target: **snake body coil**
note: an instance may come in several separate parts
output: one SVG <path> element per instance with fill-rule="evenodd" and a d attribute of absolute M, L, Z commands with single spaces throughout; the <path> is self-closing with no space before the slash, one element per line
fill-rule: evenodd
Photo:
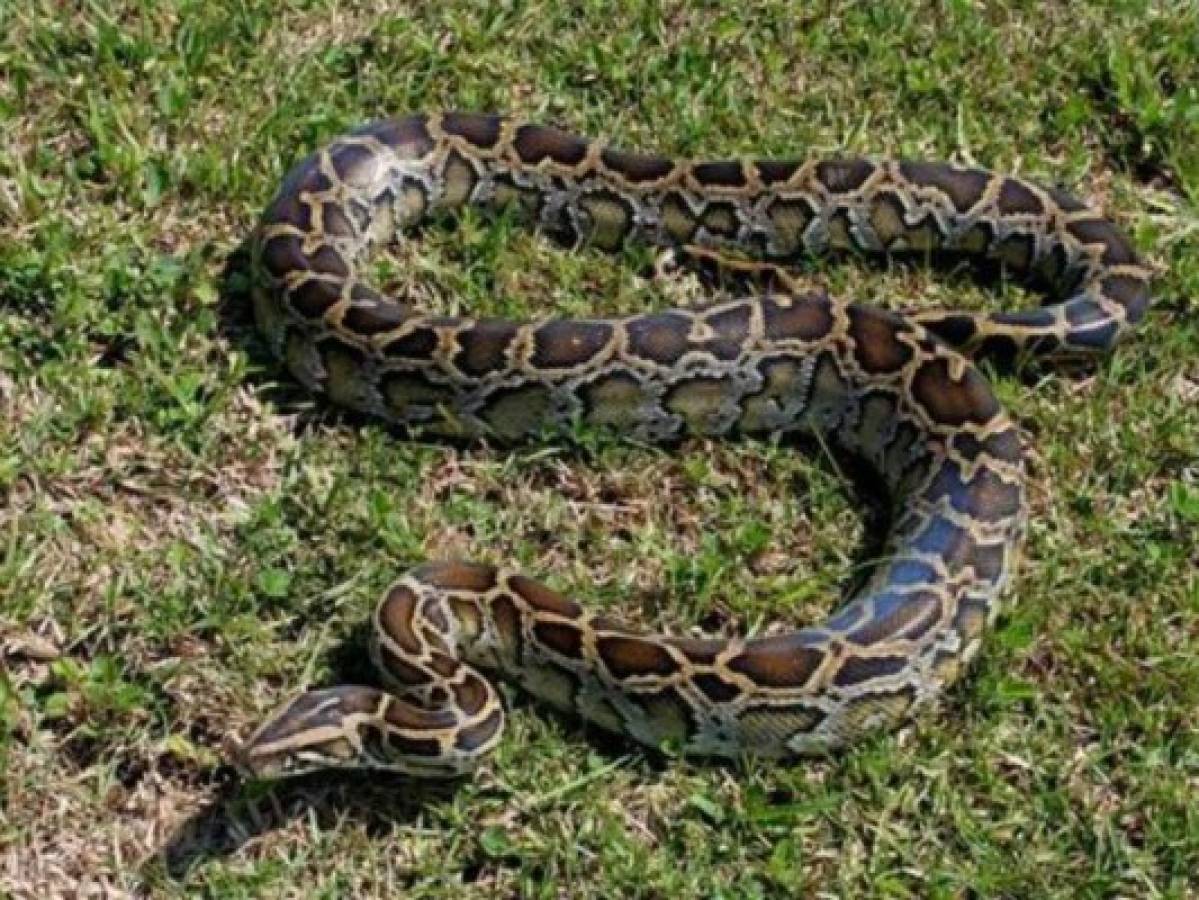
<path fill-rule="evenodd" d="M 1148 305 L 1148 273 L 1114 225 L 1068 197 L 1010 177 L 943 164 L 863 160 L 683 162 L 621 151 L 554 129 L 481 114 L 443 114 L 378 122 L 339 139 L 296 166 L 262 221 L 255 252 L 255 315 L 273 347 L 302 382 L 340 404 L 401 424 L 458 436 L 489 435 L 509 441 L 582 421 L 655 441 L 689 435 L 812 433 L 869 463 L 886 485 L 892 514 L 883 557 L 859 592 L 823 623 L 780 636 L 707 640 L 648 635 L 592 614 L 523 575 L 468 563 L 431 563 L 405 574 L 376 608 L 373 653 L 386 687 L 343 686 L 301 693 L 255 731 L 238 752 L 243 768 L 271 777 L 328 766 L 373 767 L 433 776 L 468 772 L 497 741 L 505 718 L 496 690 L 482 671 L 500 674 L 548 703 L 644 743 L 701 755 L 781 757 L 828 750 L 909 715 L 957 677 L 998 612 L 1026 520 L 1023 455 L 1015 427 L 967 356 L 1075 356 L 1106 351 Z M 996 262 L 1022 279 L 1047 283 L 1059 302 L 1028 311 L 987 314 L 928 310 L 904 316 L 812 294 L 768 293 L 701 307 L 614 318 L 530 321 L 430 316 L 375 292 L 357 274 L 366 250 L 442 212 L 468 207 L 516 208 L 533 226 L 569 241 L 616 249 L 627 241 L 738 250 L 773 265 L 829 251 L 961 256 Z"/>

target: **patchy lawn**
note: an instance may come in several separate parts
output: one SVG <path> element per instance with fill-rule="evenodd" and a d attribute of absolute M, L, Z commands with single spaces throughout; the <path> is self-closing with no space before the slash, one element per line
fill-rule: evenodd
<path fill-rule="evenodd" d="M 833 896 L 1199 896 L 1199 221 L 1199 9 L 1193 2 L 995 3 L 753 3 L 465 3 L 36 0 L 0 6 L 0 892 L 40 897 L 95 891 L 213 896 Z M 501 750 L 476 778 L 451 786 L 360 776 L 241 786 L 222 766 L 220 746 L 301 683 L 362 676 L 362 627 L 377 593 L 401 569 L 434 555 L 516 562 L 593 605 L 654 627 L 759 628 L 771 618 L 820 616 L 852 569 L 863 532 L 854 502 L 827 466 L 773 445 L 689 442 L 677 453 L 608 441 L 506 450 L 402 441 L 311 401 L 264 355 L 247 318 L 239 248 L 286 168 L 320 142 L 369 117 L 442 107 L 509 110 L 639 147 L 692 155 L 858 152 L 961 159 L 1061 184 L 1108 209 L 1161 272 L 1155 306 L 1139 335 L 1089 374 L 1001 380 L 1001 394 L 1026 430 L 1033 457 L 1031 534 L 1017 584 L 1020 600 L 967 678 L 930 717 L 833 760 L 739 768 L 660 761 L 518 700 Z M 611 310 L 672 302 L 685 286 L 647 284 L 627 261 L 562 252 L 541 239 L 472 220 L 409 251 L 413 284 L 443 308 Z M 803 275 L 844 295 L 892 304 L 1013 302 L 964 280 L 912 269 L 814 263 Z"/>

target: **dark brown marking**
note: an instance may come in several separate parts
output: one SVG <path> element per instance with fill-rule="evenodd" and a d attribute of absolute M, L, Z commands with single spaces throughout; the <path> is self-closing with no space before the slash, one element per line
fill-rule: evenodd
<path fill-rule="evenodd" d="M 1047 190 L 1052 199 L 1059 207 L 1063 211 L 1068 213 L 1079 212 L 1087 209 L 1087 206 L 1070 193 L 1056 187 L 1052 187 Z"/>
<path fill-rule="evenodd" d="M 1067 230 L 1082 243 L 1089 245 L 1099 244 L 1103 245 L 1101 260 L 1105 265 L 1115 265 L 1136 264 L 1137 257 L 1127 237 L 1113 224 L 1105 219 L 1096 218 L 1071 222 L 1067 226 Z"/>
<path fill-rule="evenodd" d="M 370 135 L 392 149 L 400 157 L 406 159 L 418 159 L 427 155 L 434 149 L 434 142 L 427 128 L 427 118 L 422 115 L 382 121 L 367 125 L 355 132 L 356 135 Z"/>
<path fill-rule="evenodd" d="M 849 656 L 841 664 L 834 678 L 834 685 L 841 687 L 847 687 L 896 674 L 906 668 L 907 660 L 904 656 L 891 656 L 871 657 Z"/>
<path fill-rule="evenodd" d="M 480 149 L 491 149 L 499 139 L 502 121 L 501 116 L 471 113 L 450 112 L 444 115 L 441 121 L 442 129 L 447 133 L 464 139 Z"/>
<path fill-rule="evenodd" d="M 422 646 L 413 628 L 413 619 L 418 597 L 405 585 L 395 585 L 388 591 L 377 612 L 377 619 L 380 624 L 381 631 L 394 640 L 403 651 L 413 654 L 421 653 Z"/>
<path fill-rule="evenodd" d="M 504 367 L 507 361 L 506 352 L 518 330 L 516 324 L 500 319 L 482 319 L 455 335 L 461 351 L 453 359 L 454 365 L 463 373 L 472 377 L 478 377 Z"/>
<path fill-rule="evenodd" d="M 626 324 L 629 352 L 664 366 L 674 365 L 690 347 L 689 335 L 692 327 L 692 319 L 683 313 L 663 313 L 637 317 Z"/>
<path fill-rule="evenodd" d="M 552 161 L 564 166 L 576 166 L 586 157 L 589 141 L 559 129 L 536 125 L 523 125 L 517 131 L 514 141 L 514 147 L 521 160 L 527 164 L 535 165 L 548 158 Z"/>
<path fill-rule="evenodd" d="M 387 732 L 379 731 L 368 724 L 361 736 L 364 744 L 369 748 L 372 741 L 376 741 L 387 748 L 391 752 L 379 751 L 382 755 L 387 756 L 397 754 L 407 756 L 430 758 L 437 758 L 441 752 L 441 743 L 435 738 L 420 738 L 412 737 L 396 732 Z"/>
<path fill-rule="evenodd" d="M 1025 184 L 1018 180 L 1010 177 L 1003 179 L 996 201 L 998 212 L 1002 215 L 1034 215 L 1041 214 L 1044 210 L 1044 205 L 1039 196 Z"/>
<path fill-rule="evenodd" d="M 604 165 L 617 173 L 631 183 L 640 183 L 658 181 L 670 175 L 675 166 L 673 161 L 662 156 L 624 151 L 612 148 L 605 148 L 601 153 L 601 159 Z"/>
<path fill-rule="evenodd" d="M 1074 326 L 1091 324 L 1104 321 L 1110 317 L 1108 312 L 1097 302 L 1080 296 L 1065 304 L 1064 310 L 1067 322 Z"/>
<path fill-rule="evenodd" d="M 451 689 L 457 703 L 467 715 L 475 715 L 483 708 L 489 697 L 490 693 L 480 677 L 472 675 L 461 683 L 452 685 Z"/>
<path fill-rule="evenodd" d="M 694 676 L 693 681 L 696 685 L 708 698 L 717 703 L 725 703 L 737 697 L 741 692 L 739 687 L 728 682 L 713 673 L 704 672 Z"/>
<path fill-rule="evenodd" d="M 596 638 L 597 651 L 607 668 L 617 680 L 642 675 L 668 676 L 675 673 L 680 665 L 665 648 L 656 642 L 628 636 L 603 635 Z"/>
<path fill-rule="evenodd" d="M 508 579 L 508 587 L 526 601 L 534 610 L 550 612 L 565 617 L 576 617 L 582 613 L 581 607 L 537 581 L 524 575 L 515 575 Z"/>
<path fill-rule="evenodd" d="M 1104 295 L 1121 305 L 1126 311 L 1129 322 L 1134 324 L 1142 319 L 1150 303 L 1150 287 L 1146 280 L 1138 277 L 1122 275 L 1108 275 L 1101 280 L 1101 288 Z"/>
<path fill-rule="evenodd" d="M 1019 463 L 1022 458 L 1022 450 L 1018 434 L 1013 428 L 1009 428 L 980 440 L 969 432 L 959 432 L 953 438 L 953 445 L 958 454 L 969 462 L 985 456 L 1009 463 Z"/>
<path fill-rule="evenodd" d="M 973 340 L 977 332 L 976 320 L 972 316 L 965 314 L 943 313 L 931 313 L 920 317 L 920 323 L 938 337 L 955 347 L 963 347 Z"/>
<path fill-rule="evenodd" d="M 941 469 L 929 492 L 929 499 L 935 501 L 946 496 L 954 508 L 971 517 L 989 522 L 1006 520 L 1015 516 L 1022 502 L 1022 486 L 1017 482 L 1007 482 L 991 469 L 979 469 L 969 481 L 963 481 L 960 469 L 956 464 L 946 463 Z"/>
<path fill-rule="evenodd" d="M 403 685 L 412 687 L 428 685 L 432 679 L 431 675 L 425 670 L 410 663 L 404 658 L 394 652 L 385 644 L 376 642 L 375 653 L 381 667 L 389 677 Z"/>
<path fill-rule="evenodd" d="M 748 335 L 752 314 L 750 305 L 746 303 L 739 303 L 730 307 L 705 313 L 702 320 L 712 328 L 720 340 L 727 340 L 742 343 Z"/>
<path fill-rule="evenodd" d="M 697 182 L 704 186 L 713 187 L 742 187 L 747 183 L 742 160 L 718 160 L 698 163 L 692 166 L 692 173 Z"/>
<path fill-rule="evenodd" d="M 505 594 L 495 598 L 490 605 L 490 610 L 499 641 L 506 647 L 510 647 L 517 664 L 521 664 L 523 649 L 522 642 L 521 619 L 520 613 L 514 600 L 509 596 Z"/>
<path fill-rule="evenodd" d="M 959 426 L 969 422 L 984 424 L 999 414 L 1000 407 L 985 378 L 970 366 L 960 380 L 954 380 L 950 373 L 949 361 L 945 359 L 935 359 L 920 365 L 912 379 L 912 395 L 936 422 L 951 426 Z"/>
<path fill-rule="evenodd" d="M 754 164 L 758 172 L 759 177 L 764 185 L 772 185 L 788 181 L 802 166 L 802 162 L 797 160 L 756 160 Z"/>
<path fill-rule="evenodd" d="M 301 201 L 297 193 L 293 192 L 280 195 L 264 218 L 269 223 L 288 224 L 304 232 L 309 232 L 312 228 L 312 208 L 310 203 Z"/>
<path fill-rule="evenodd" d="M 332 236 L 352 238 L 357 237 L 359 231 L 357 225 L 348 217 L 340 204 L 336 203 L 323 203 L 321 207 L 321 219 L 322 227 L 325 233 Z"/>
<path fill-rule="evenodd" d="M 280 278 L 290 272 L 304 271 L 310 269 L 310 261 L 302 248 L 302 239 L 294 235 L 277 235 L 267 240 L 263 245 L 261 251 L 261 262 L 271 274 Z"/>
<path fill-rule="evenodd" d="M 532 361 L 535 366 L 547 369 L 570 368 L 580 365 L 592 359 L 608 345 L 613 333 L 613 326 L 607 323 L 572 320 L 554 320 L 540 326 L 534 331 Z"/>
<path fill-rule="evenodd" d="M 898 335 L 904 327 L 902 320 L 881 310 L 855 305 L 849 306 L 850 334 L 854 341 L 854 355 L 862 369 L 873 374 L 899 371 L 910 361 L 913 354 L 910 347 L 898 340 Z"/>
<path fill-rule="evenodd" d="M 359 171 L 365 167 L 372 168 L 375 164 L 376 152 L 367 146 L 355 143 L 334 144 L 329 150 L 329 161 L 334 172 L 339 179 L 348 183 L 357 182 Z"/>
<path fill-rule="evenodd" d="M 1066 338 L 1068 343 L 1075 346 L 1096 350 L 1108 350 L 1114 345 L 1119 329 L 1118 323 L 1112 319 L 1097 327 L 1074 328 L 1069 331 Z"/>
<path fill-rule="evenodd" d="M 980 170 L 960 169 L 945 163 L 933 162 L 909 162 L 900 163 L 900 170 L 904 177 L 918 185 L 936 188 L 947 195 L 958 212 L 967 212 L 977 204 L 982 197 L 990 180 L 989 174 Z"/>
<path fill-rule="evenodd" d="M 413 577 L 445 590 L 461 590 L 480 593 L 489 591 L 496 586 L 496 571 L 494 567 L 484 564 L 450 561 L 425 564 L 411 571 Z"/>
<path fill-rule="evenodd" d="M 340 297 L 342 286 L 341 282 L 332 282 L 314 278 L 309 278 L 287 292 L 288 299 L 292 308 L 302 316 L 312 319 L 320 318 Z"/>
<path fill-rule="evenodd" d="M 302 193 L 318 193 L 329 190 L 332 186 L 331 182 L 320 168 L 321 153 L 313 153 L 298 163 L 287 173 L 279 191 L 278 198 L 282 199 L 290 196 L 298 196 Z M 267 222 L 272 220 L 270 213 L 266 217 Z"/>
<path fill-rule="evenodd" d="M 703 342 L 703 349 L 719 359 L 729 361 L 735 360 L 741 355 L 748 337 L 752 314 L 749 304 L 742 303 L 720 311 L 706 314 L 703 320 L 715 333 L 713 338 Z"/>
<path fill-rule="evenodd" d="M 458 732 L 455 741 L 455 748 L 464 752 L 473 752 L 486 745 L 498 733 L 503 721 L 503 712 L 497 708 L 478 724 L 465 727 Z"/>
<path fill-rule="evenodd" d="M 428 327 L 418 327 L 389 341 L 383 348 L 384 354 L 390 358 L 403 358 L 421 360 L 428 359 L 438 346 L 439 340 L 435 330 Z"/>
<path fill-rule="evenodd" d="M 970 515 L 983 520 L 995 520 L 1010 519 L 1016 516 L 1022 504 L 1023 489 L 1020 483 L 1006 481 L 991 469 L 984 469 L 977 472 L 968 484 L 970 489 L 968 494 L 960 504 L 955 502 L 955 506 Z"/>
<path fill-rule="evenodd" d="M 987 452 L 997 460 L 1013 463 L 1020 463 L 1023 458 L 1023 446 L 1017 429 L 1012 425 L 1005 429 L 988 436 L 984 442 Z"/>
<path fill-rule="evenodd" d="M 896 636 L 902 639 L 912 641 L 917 641 L 923 639 L 933 627 L 940 623 L 942 619 L 941 598 L 935 594 L 922 592 L 916 595 L 910 595 L 907 601 L 920 607 L 911 620 Z"/>
<path fill-rule="evenodd" d="M 685 655 L 689 662 L 696 665 L 714 665 L 720 653 L 726 647 L 726 642 L 721 640 L 700 638 L 672 638 L 667 642 L 673 647 L 677 649 Z"/>
<path fill-rule="evenodd" d="M 827 297 L 819 294 L 810 294 L 803 297 L 792 298 L 790 303 L 782 303 L 779 298 L 769 297 L 763 299 L 762 308 L 767 340 L 780 340 L 797 339 L 810 342 L 819 340 L 827 336 L 834 323 L 831 304 Z"/>
<path fill-rule="evenodd" d="M 898 595 L 895 601 L 879 607 L 874 617 L 870 618 L 847 635 L 848 640 L 862 646 L 868 646 L 884 641 L 892 640 L 902 633 L 905 638 L 914 639 L 924 633 L 937 619 L 940 613 L 940 603 L 934 594 L 920 593 L 909 595 Z M 910 629 L 916 630 L 917 634 L 905 633 Z"/>
<path fill-rule="evenodd" d="M 533 627 L 533 634 L 538 641 L 561 655 L 569 658 L 576 659 L 580 657 L 583 641 L 582 632 L 577 626 L 562 622 L 546 622 L 536 622 Z"/>
<path fill-rule="evenodd" d="M 975 547 L 973 539 L 969 532 L 946 518 L 938 516 L 931 519 L 924 528 L 913 544 L 916 549 L 934 555 L 943 560 L 950 573 L 956 573 L 971 560 Z"/>
<path fill-rule="evenodd" d="M 434 652 L 430 654 L 429 663 L 430 668 L 438 675 L 444 678 L 450 678 L 457 674 L 461 666 L 460 661 L 444 653 L 438 652 Z"/>
<path fill-rule="evenodd" d="M 362 334 L 371 335 L 395 329 L 410 317 L 408 308 L 389 301 L 368 301 L 355 303 L 348 308 L 342 318 L 343 324 L 353 331 Z"/>
<path fill-rule="evenodd" d="M 844 193 L 856 190 L 862 186 L 875 170 L 874 164 L 863 158 L 851 158 L 847 159 L 822 161 L 816 165 L 816 177 L 831 193 Z"/>
<path fill-rule="evenodd" d="M 425 709 L 403 701 L 392 700 L 384 709 L 384 719 L 390 724 L 400 728 L 421 730 L 438 729 L 452 727 L 457 720 L 453 711 L 449 709 Z M 374 708 L 361 711 L 370 713 Z"/>
<path fill-rule="evenodd" d="M 327 245 L 323 245 L 316 252 L 308 257 L 310 267 L 313 271 L 337 277 L 346 277 L 349 273 L 349 269 L 341 254 L 334 247 Z"/>
<path fill-rule="evenodd" d="M 1054 311 L 1048 308 L 1040 308 L 1014 311 L 1003 311 L 992 314 L 991 318 L 994 323 L 1008 325 L 1018 325 L 1026 327 L 1047 328 L 1053 327 L 1057 321 Z"/>
<path fill-rule="evenodd" d="M 730 660 L 728 664 L 729 669 L 768 687 L 802 687 L 807 683 L 824 659 L 824 653 L 807 645 L 798 635 L 784 635 L 779 637 L 765 638 L 751 642 L 746 649 Z"/>

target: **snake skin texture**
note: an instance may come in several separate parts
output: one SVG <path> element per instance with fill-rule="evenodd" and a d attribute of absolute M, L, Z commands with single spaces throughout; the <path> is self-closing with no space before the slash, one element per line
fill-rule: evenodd
<path fill-rule="evenodd" d="M 422 432 L 513 441 L 588 424 L 653 441 L 696 435 L 811 435 L 869 464 L 885 486 L 891 518 L 884 552 L 861 588 L 824 622 L 779 636 L 697 640 L 642 633 L 586 610 L 522 574 L 467 562 L 432 563 L 411 570 L 386 592 L 375 613 L 372 654 L 384 687 L 342 686 L 300 693 L 262 724 L 235 752 L 238 766 L 259 777 L 278 777 L 326 767 L 375 768 L 425 776 L 455 776 L 472 770 L 501 737 L 505 714 L 490 675 L 498 675 L 551 705 L 652 747 L 706 756 L 781 758 L 828 751 L 912 715 L 958 677 L 1000 611 L 1027 517 L 1023 451 L 1017 431 L 971 357 L 1057 359 L 1104 353 L 1143 316 L 1149 301 L 1149 273 L 1112 222 L 1065 195 L 1013 177 L 938 163 L 852 159 L 686 162 L 620 150 L 556 129 L 490 115 L 448 113 L 379 121 L 336 140 L 294 167 L 260 225 L 254 257 L 256 318 L 274 350 L 302 383 L 339 404 Z M 835 252 L 977 260 L 1049 290 L 1046 306 L 1014 312 L 919 311 L 903 315 L 807 292 L 766 292 L 698 307 L 620 317 L 529 321 L 433 316 L 378 293 L 359 277 L 369 249 L 467 206 L 509 212 L 566 243 L 616 250 L 626 243 L 742 253 L 768 267 Z"/>

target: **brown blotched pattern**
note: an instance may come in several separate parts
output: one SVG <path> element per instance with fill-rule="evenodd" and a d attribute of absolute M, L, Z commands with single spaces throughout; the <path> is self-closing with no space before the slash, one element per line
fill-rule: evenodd
<path fill-rule="evenodd" d="M 707 755 L 780 757 L 826 751 L 896 722 L 926 703 L 963 670 L 1000 607 L 1026 517 L 1023 458 L 1016 430 L 967 356 L 1085 356 L 1109 349 L 1148 307 L 1150 275 L 1115 225 L 1066 196 L 1011 177 L 940 163 L 857 159 L 681 161 L 615 149 L 560 130 L 494 116 L 455 113 L 407 118 L 365 126 L 299 163 L 264 217 L 256 245 L 255 315 L 273 347 L 302 382 L 339 403 L 402 425 L 448 434 L 515 440 L 585 422 L 651 440 L 700 435 L 811 433 L 877 467 L 894 507 L 887 555 L 855 596 L 820 625 L 765 639 L 695 640 L 642 634 L 597 617 L 526 576 L 468 563 L 434 563 L 409 572 L 387 593 L 376 611 L 373 655 L 387 689 L 348 686 L 307 693 L 288 704 L 244 743 L 238 762 L 259 775 L 285 775 L 327 766 L 375 767 L 431 776 L 468 772 L 497 743 L 505 716 L 487 672 L 504 676 L 546 702 L 650 745 Z M 778 266 L 805 254 L 839 251 L 977 257 L 1058 287 L 1064 296 L 1042 308 L 1013 313 L 928 311 L 902 316 L 813 294 L 769 293 L 707 306 L 620 318 L 529 322 L 429 316 L 371 290 L 357 275 L 364 252 L 441 212 L 470 205 L 491 211 L 508 205 L 554 235 L 611 249 L 633 240 L 703 255 L 735 248 L 787 282 Z"/>

